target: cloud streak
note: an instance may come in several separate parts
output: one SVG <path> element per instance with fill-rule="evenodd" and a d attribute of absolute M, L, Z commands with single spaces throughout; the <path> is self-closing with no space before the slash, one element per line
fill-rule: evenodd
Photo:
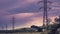
<path fill-rule="evenodd" d="M 39 10 L 39 8 L 44 4 L 42 3 L 41 5 L 36 3 L 41 0 L 0 0 L 0 24 L 8 24 L 11 29 L 11 20 L 13 19 L 11 19 L 13 15 L 16 19 L 16 28 L 20 27 L 18 28 L 23 27 L 25 27 L 33 25 L 39 25 L 37 26 L 42 25 L 41 21 L 42 23 L 43 11 L 43 7 L 42 10 Z M 55 17 L 57 16 L 55 15 L 60 15 L 60 0 L 48 0 L 50 1 L 54 2 L 53 3 L 47 6 L 50 6 L 51 10 L 48 10 L 48 14 L 50 18 Z"/>

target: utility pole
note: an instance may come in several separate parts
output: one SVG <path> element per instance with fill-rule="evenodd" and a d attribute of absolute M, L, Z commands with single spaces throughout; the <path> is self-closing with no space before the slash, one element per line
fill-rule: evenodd
<path fill-rule="evenodd" d="M 47 5 L 48 1 L 50 3 L 52 2 L 46 0 L 40 1 L 37 3 L 43 2 L 43 6 L 44 4 L 43 9 L 44 9 L 43 14 L 43 29 L 45 25 L 47 27 L 45 27 L 47 31 L 48 27 L 48 23 L 49 25 L 48 20 L 48 10 L 46 9 L 48 9 Z M 50 9 L 50 8 L 49 7 L 49 9 Z"/>

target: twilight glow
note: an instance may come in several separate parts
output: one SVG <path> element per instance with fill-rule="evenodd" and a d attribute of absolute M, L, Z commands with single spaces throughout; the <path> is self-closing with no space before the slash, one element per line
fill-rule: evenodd
<path fill-rule="evenodd" d="M 43 7 L 43 4 L 44 3 L 38 4 L 37 5 L 38 1 L 44 1 L 42 0 L 0 0 L 0 28 L 1 30 L 3 25 L 5 29 L 5 24 L 9 25 L 8 26 L 8 29 L 11 29 L 12 25 L 12 18 L 14 15 L 15 19 L 15 29 L 20 28 L 26 27 L 30 27 L 32 25 L 42 26 L 43 22 L 43 8 L 40 10 L 38 9 L 41 7 Z M 52 9 L 49 10 L 48 8 L 48 12 L 49 18 L 51 18 L 53 22 L 53 19 L 57 17 L 59 14 L 60 16 L 60 0 L 47 0 L 52 2 L 53 3 L 47 5 Z"/>

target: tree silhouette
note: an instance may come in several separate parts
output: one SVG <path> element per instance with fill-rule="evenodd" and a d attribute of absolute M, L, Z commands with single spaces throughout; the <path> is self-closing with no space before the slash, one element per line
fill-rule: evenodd
<path fill-rule="evenodd" d="M 42 32 L 42 28 L 34 25 L 32 25 L 31 28 L 34 28 L 38 30 L 38 32 Z"/>

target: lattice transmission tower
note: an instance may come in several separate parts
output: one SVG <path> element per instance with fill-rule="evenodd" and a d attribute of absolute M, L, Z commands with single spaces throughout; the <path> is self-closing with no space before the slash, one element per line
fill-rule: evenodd
<path fill-rule="evenodd" d="M 13 15 L 12 20 L 12 30 L 16 29 L 15 28 L 15 17 Z"/>
<path fill-rule="evenodd" d="M 42 1 L 37 2 L 39 3 L 43 2 L 43 10 L 44 8 L 43 15 L 43 28 L 45 25 L 47 30 L 48 28 L 48 23 L 49 25 L 48 20 L 48 9 L 52 9 L 51 8 L 46 6 L 48 6 L 48 3 L 53 3 L 47 0 L 44 0 Z M 41 8 L 40 7 L 40 9 L 41 9 Z"/>

